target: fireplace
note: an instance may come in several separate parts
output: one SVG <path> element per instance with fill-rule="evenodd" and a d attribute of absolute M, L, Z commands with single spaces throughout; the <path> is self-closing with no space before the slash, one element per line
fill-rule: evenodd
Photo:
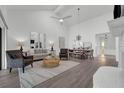
<path fill-rule="evenodd" d="M 116 38 L 116 59 L 118 59 L 119 63 L 118 62 L 118 67 L 124 69 L 124 17 L 119 17 L 121 18 L 118 18 L 114 20 L 108 21 L 108 24 L 110 31 L 115 38 Z"/>

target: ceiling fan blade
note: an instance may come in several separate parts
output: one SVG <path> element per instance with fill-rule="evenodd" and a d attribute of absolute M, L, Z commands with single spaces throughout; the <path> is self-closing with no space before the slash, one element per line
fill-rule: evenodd
<path fill-rule="evenodd" d="M 70 16 L 63 17 L 63 19 L 67 19 L 72 17 L 72 15 L 68 15 Z"/>
<path fill-rule="evenodd" d="M 51 16 L 51 18 L 58 19 L 59 21 L 60 18 L 53 16 Z"/>

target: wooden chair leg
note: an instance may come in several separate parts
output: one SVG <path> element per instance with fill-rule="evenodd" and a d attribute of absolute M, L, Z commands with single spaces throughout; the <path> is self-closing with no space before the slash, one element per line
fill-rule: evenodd
<path fill-rule="evenodd" d="M 24 67 L 22 69 L 24 74 Z"/>
<path fill-rule="evenodd" d="M 33 68 L 33 64 L 31 64 L 32 69 Z"/>
<path fill-rule="evenodd" d="M 92 56 L 92 59 L 94 59 L 94 56 Z"/>
<path fill-rule="evenodd" d="M 9 73 L 11 73 L 12 69 L 13 68 L 10 68 Z"/>

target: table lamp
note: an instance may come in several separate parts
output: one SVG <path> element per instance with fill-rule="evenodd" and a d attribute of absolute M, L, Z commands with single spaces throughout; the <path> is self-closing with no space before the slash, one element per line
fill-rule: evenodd
<path fill-rule="evenodd" d="M 55 50 L 53 49 L 54 43 L 53 41 L 52 41 L 50 41 L 51 51 Z"/>
<path fill-rule="evenodd" d="M 24 46 L 24 41 L 18 41 L 17 44 L 17 46 L 19 46 L 21 51 L 23 51 L 23 47 L 21 46 Z"/>

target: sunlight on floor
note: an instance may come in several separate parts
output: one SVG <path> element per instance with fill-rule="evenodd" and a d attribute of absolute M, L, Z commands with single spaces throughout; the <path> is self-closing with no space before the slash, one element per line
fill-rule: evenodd
<path fill-rule="evenodd" d="M 102 65 L 105 64 L 106 60 L 106 58 L 104 54 L 102 54 L 99 58 L 100 61 L 99 61 Z"/>

